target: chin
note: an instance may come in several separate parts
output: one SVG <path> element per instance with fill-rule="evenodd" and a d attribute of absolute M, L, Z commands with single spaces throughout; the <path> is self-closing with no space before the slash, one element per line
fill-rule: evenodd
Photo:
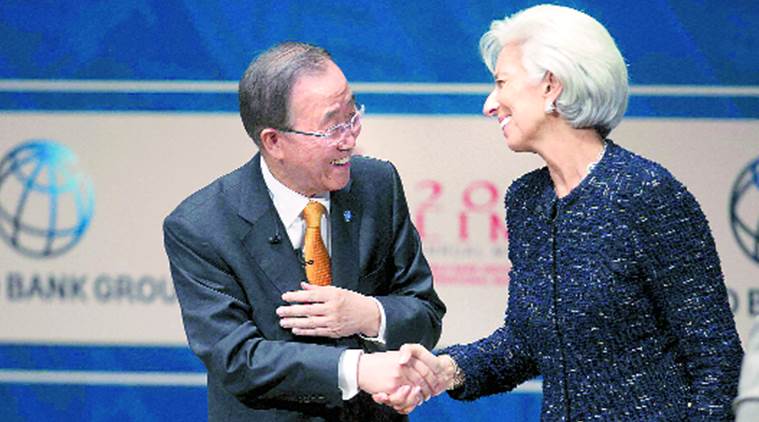
<path fill-rule="evenodd" d="M 506 144 L 508 148 L 509 149 L 514 152 L 524 152 L 526 149 L 524 145 L 509 138 L 506 138 Z"/>
<path fill-rule="evenodd" d="M 523 136 L 515 136 L 511 137 L 505 137 L 506 144 L 509 149 L 514 152 L 520 153 L 521 152 L 533 152 L 532 144 L 531 139 L 526 138 Z"/>
<path fill-rule="evenodd" d="M 326 185 L 328 191 L 335 191 L 343 189 L 348 183 L 350 179 L 349 173 L 344 177 L 340 177 L 329 180 Z"/>

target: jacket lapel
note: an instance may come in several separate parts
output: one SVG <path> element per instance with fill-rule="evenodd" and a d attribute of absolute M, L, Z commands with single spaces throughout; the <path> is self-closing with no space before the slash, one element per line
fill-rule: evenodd
<path fill-rule="evenodd" d="M 250 224 L 250 230 L 242 236 L 241 240 L 249 254 L 265 274 L 271 284 L 281 293 L 300 289 L 299 283 L 306 279 L 304 270 L 293 249 L 286 231 L 274 207 L 263 179 L 260 167 L 260 154 L 257 155 L 247 164 L 239 190 L 238 215 Z"/>
<path fill-rule="evenodd" d="M 352 180 L 344 188 L 331 194 L 330 217 L 332 253 L 331 260 L 331 265 L 333 285 L 355 291 L 358 289 L 359 262 L 358 237 L 361 214 L 361 203 L 356 200 L 351 192 Z"/>

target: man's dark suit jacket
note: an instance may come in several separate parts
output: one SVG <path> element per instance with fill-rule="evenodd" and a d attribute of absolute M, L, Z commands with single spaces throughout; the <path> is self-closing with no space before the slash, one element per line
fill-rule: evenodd
<path fill-rule="evenodd" d="M 258 154 L 244 166 L 220 178 L 183 201 L 164 221 L 165 245 L 190 347 L 207 367 L 209 419 L 218 421 L 307 420 L 393 420 L 399 418 L 390 408 L 377 405 L 364 392 L 344 403 L 338 385 L 338 363 L 341 353 L 348 348 L 362 348 L 366 351 L 376 351 L 376 346 L 356 336 L 338 339 L 296 336 L 281 327 L 274 309 L 287 303 L 280 298 L 284 292 L 301 289 L 298 284 L 306 279 L 303 267 L 292 246 L 264 183 Z M 386 314 L 386 348 L 395 350 L 405 343 L 414 342 L 432 348 L 439 338 L 445 307 L 434 291 L 430 270 L 422 251 L 418 235 L 411 222 L 400 179 L 392 163 L 355 156 L 351 163 L 351 181 L 341 190 L 332 192 L 330 213 L 333 285 L 374 297 L 382 303 Z"/>

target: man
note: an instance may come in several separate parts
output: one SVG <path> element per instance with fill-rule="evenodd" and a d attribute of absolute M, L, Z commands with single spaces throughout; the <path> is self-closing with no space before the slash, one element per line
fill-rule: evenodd
<path fill-rule="evenodd" d="M 398 368 L 399 356 L 368 352 L 399 348 L 403 343 L 418 342 L 431 349 L 439 338 L 445 308 L 433 289 L 431 274 L 416 231 L 411 222 L 399 176 L 391 163 L 351 155 L 361 128 L 361 111 L 343 74 L 324 49 L 301 43 L 285 43 L 267 50 L 252 62 L 238 85 L 242 123 L 260 150 L 248 163 L 190 196 L 164 222 L 165 245 L 189 343 L 208 370 L 209 420 L 395 420 L 403 417 L 372 401 L 368 393 L 392 391 L 401 384 L 416 383 L 416 393 L 423 389 L 426 368 Z"/>

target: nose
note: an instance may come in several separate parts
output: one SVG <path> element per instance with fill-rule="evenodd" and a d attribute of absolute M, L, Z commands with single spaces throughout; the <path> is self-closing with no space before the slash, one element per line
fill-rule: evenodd
<path fill-rule="evenodd" d="M 343 150 L 351 150 L 355 147 L 357 142 L 357 138 L 360 133 L 360 126 L 359 129 L 354 131 L 346 130 L 339 140 L 337 145 L 338 149 Z"/>
<path fill-rule="evenodd" d="M 497 115 L 498 104 L 496 100 L 496 92 L 494 89 L 488 96 L 484 102 L 482 111 L 485 116 L 489 117 L 493 117 Z"/>

